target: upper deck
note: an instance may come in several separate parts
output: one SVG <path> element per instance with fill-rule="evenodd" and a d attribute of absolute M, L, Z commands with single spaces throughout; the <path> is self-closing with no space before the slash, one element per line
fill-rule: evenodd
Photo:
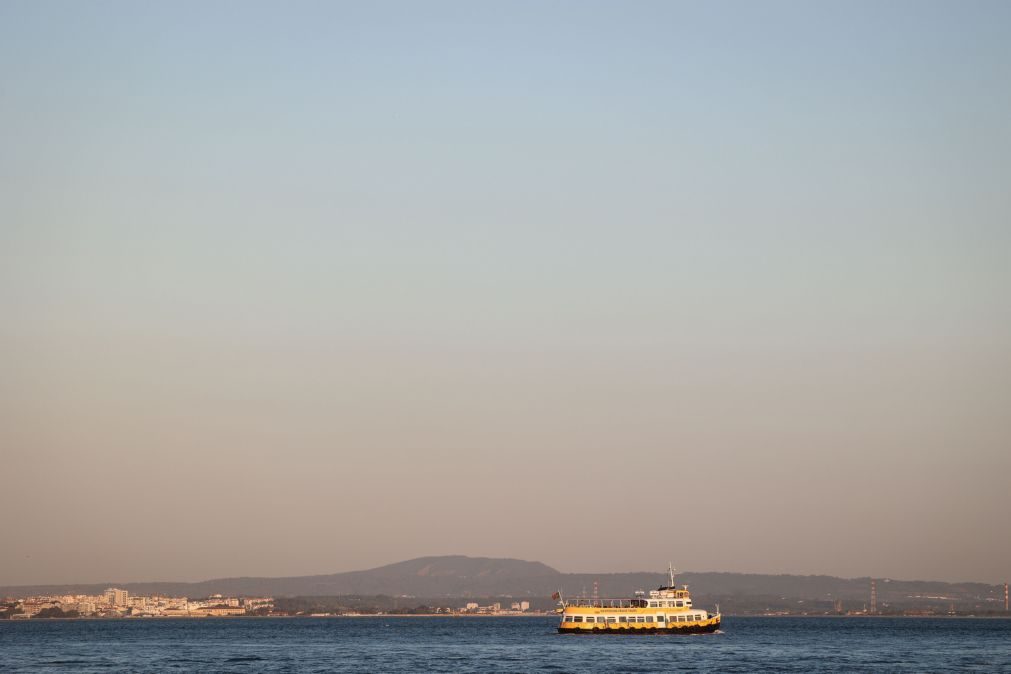
<path fill-rule="evenodd" d="M 640 608 L 691 608 L 692 602 L 686 585 L 681 589 L 670 587 L 662 587 L 657 590 L 650 591 L 648 597 L 643 593 L 637 593 L 635 597 L 629 598 L 575 598 L 562 601 L 562 606 L 577 608 L 583 607 L 588 608 L 618 609 L 627 608 L 633 609 Z"/>

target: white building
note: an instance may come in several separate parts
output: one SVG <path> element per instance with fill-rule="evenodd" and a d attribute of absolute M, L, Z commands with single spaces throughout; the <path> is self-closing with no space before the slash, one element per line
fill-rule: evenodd
<path fill-rule="evenodd" d="M 105 591 L 106 602 L 115 606 L 128 606 L 129 593 L 126 590 L 115 588 L 110 588 Z"/>

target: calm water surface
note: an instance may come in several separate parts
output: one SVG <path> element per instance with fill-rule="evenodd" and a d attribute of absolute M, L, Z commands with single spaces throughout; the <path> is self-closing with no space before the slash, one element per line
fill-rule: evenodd
<path fill-rule="evenodd" d="M 815 618 L 725 618 L 722 634 L 688 636 L 556 635 L 556 618 L 375 618 L 105 620 L 0 622 L 0 672 L 180 672 L 418 672 L 605 672 L 718 671 L 724 672 L 949 671 L 1011 672 L 1011 620 L 963 619 Z"/>

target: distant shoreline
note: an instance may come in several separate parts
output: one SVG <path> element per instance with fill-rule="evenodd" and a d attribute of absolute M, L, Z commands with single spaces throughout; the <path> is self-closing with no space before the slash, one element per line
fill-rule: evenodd
<path fill-rule="evenodd" d="M 119 622 L 173 621 L 184 620 L 215 621 L 281 619 L 369 619 L 390 618 L 394 619 L 411 618 L 458 618 L 467 619 L 488 618 L 499 619 L 522 618 L 550 618 L 558 616 L 552 613 L 496 614 L 367 614 L 345 615 L 284 615 L 262 616 L 251 615 L 241 616 L 188 616 L 98 617 L 86 616 L 0 620 L 0 625 L 8 623 L 70 622 L 78 621 Z M 993 620 L 1011 620 L 1011 615 L 813 615 L 807 614 L 785 615 L 724 614 L 724 618 L 741 619 L 898 619 Z"/>

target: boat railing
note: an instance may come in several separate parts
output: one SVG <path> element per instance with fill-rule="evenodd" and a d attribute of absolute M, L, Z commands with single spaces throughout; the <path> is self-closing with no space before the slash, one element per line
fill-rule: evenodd
<path fill-rule="evenodd" d="M 648 601 L 644 599 L 614 598 L 616 599 L 600 598 L 574 598 L 564 600 L 565 607 L 582 607 L 605 608 L 648 608 Z"/>

